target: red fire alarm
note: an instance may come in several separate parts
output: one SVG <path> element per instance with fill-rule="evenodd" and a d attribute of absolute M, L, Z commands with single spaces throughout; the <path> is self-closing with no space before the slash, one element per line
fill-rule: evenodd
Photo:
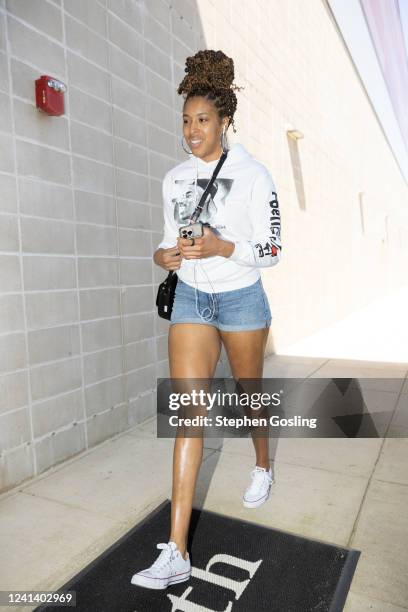
<path fill-rule="evenodd" d="M 56 116 L 64 114 L 64 95 L 67 89 L 66 85 L 57 79 L 47 75 L 43 75 L 35 81 L 36 97 L 36 104 L 39 109 L 47 114 Z"/>

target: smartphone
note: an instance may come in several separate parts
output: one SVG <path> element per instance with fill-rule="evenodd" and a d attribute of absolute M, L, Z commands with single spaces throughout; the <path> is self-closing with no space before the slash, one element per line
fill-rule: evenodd
<path fill-rule="evenodd" d="M 181 238 L 188 239 L 202 237 L 204 234 L 203 224 L 199 221 L 195 223 L 179 228 L 179 234 Z"/>

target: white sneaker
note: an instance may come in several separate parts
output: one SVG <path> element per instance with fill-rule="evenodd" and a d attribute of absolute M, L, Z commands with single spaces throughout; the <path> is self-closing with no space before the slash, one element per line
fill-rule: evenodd
<path fill-rule="evenodd" d="M 252 481 L 249 487 L 247 488 L 243 497 L 243 506 L 249 508 L 255 508 L 263 504 L 268 499 L 272 483 L 274 482 L 271 468 L 267 472 L 265 468 L 263 468 L 256 466 L 254 470 L 252 470 L 251 475 Z"/>
<path fill-rule="evenodd" d="M 186 581 L 191 577 L 191 566 L 189 554 L 187 552 L 187 560 L 185 560 L 174 542 L 170 542 L 157 544 L 157 548 L 163 549 L 156 561 L 148 568 L 133 575 L 131 581 L 132 584 L 152 589 L 164 589 L 169 585 Z"/>

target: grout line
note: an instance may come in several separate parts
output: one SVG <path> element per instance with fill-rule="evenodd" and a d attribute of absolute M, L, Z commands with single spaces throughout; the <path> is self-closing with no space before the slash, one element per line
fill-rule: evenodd
<path fill-rule="evenodd" d="M 28 136 L 24 136 L 15 134 L 15 142 L 27 144 L 56 152 L 62 155 L 68 156 L 110 168 L 114 168 L 114 162 L 104 161 L 98 158 L 88 156 L 77 151 L 56 146 Z M 84 123 L 88 128 L 112 139 L 118 138 L 125 143 L 135 146 L 154 154 L 167 159 L 174 163 L 174 158 L 168 155 L 164 152 L 149 150 L 147 146 L 138 141 L 127 139 L 122 136 L 119 136 L 99 130 L 90 124 Z M 119 109 L 121 113 L 125 113 L 132 118 L 144 123 L 147 127 L 151 126 L 170 136 L 175 136 L 167 131 L 159 128 L 152 122 L 148 121 L 143 118 L 135 116 L 123 109 Z M 149 179 L 149 175 L 122 167 L 118 165 L 117 168 L 122 171 L 127 172 L 138 177 Z M 59 182 L 53 183 L 45 179 L 45 181 L 60 187 L 71 187 L 67 183 Z M 36 178 L 42 181 L 41 177 L 21 174 L 21 177 L 31 179 Z M 107 192 L 103 192 L 100 194 L 109 197 L 113 197 L 113 193 Z M 10 132 L 2 132 L 0 129 L 0 133 L 10 137 Z M 88 191 L 78 187 L 78 191 Z M 160 179 L 152 176 L 156 180 L 160 181 Z M 70 123 L 70 118 L 66 121 Z M 131 198 L 121 198 L 125 200 Z M 112 113 L 112 122 L 114 121 Z M 89 193 L 97 193 L 93 191 Z M 140 202 L 146 203 L 144 200 Z"/>
<path fill-rule="evenodd" d="M 25 357 L 26 362 L 23 371 L 27 373 L 26 383 L 27 385 L 27 403 L 25 407 L 28 413 L 29 427 L 29 441 L 25 442 L 24 446 L 30 447 L 31 453 L 30 461 L 31 473 L 30 479 L 37 473 L 37 463 L 34 445 L 34 432 L 32 402 L 32 392 L 29 349 L 28 340 L 27 308 L 25 290 L 24 266 L 23 253 L 22 227 L 20 213 L 20 191 L 18 177 L 18 166 L 15 123 L 14 105 L 12 104 L 13 88 L 10 53 L 11 47 L 9 38 L 8 21 L 6 16 L 4 20 L 7 67 L 8 71 L 9 87 L 8 97 L 10 102 L 11 124 L 11 133 L 13 141 L 13 151 L 14 171 L 13 175 L 16 188 L 17 214 L 18 239 L 19 243 L 19 251 L 16 255 L 19 261 L 19 266 L 21 286 L 22 308 L 23 309 Z"/>
<path fill-rule="evenodd" d="M 339 471 L 322 466 L 310 465 L 305 463 L 289 461 L 284 459 L 275 458 L 273 461 L 275 465 L 291 465 L 289 466 L 304 468 L 312 470 L 326 472 L 330 474 L 334 474 L 356 479 L 364 479 L 368 478 L 366 474 L 357 474 L 355 473 L 351 474 L 346 471 Z M 238 453 L 231 450 L 230 451 L 226 450 L 227 455 L 250 456 L 250 455 L 244 452 L 240 452 Z M 401 484 L 401 486 L 408 486 L 407 482 L 405 485 L 402 483 L 390 483 L 391 484 Z M 228 440 L 236 439 L 231 437 L 232 438 L 225 438 Z M 383 482 L 389 482 L 388 480 Z M 281 438 L 278 440 L 282 440 Z"/>
<path fill-rule="evenodd" d="M 113 162 L 105 161 L 97 157 L 92 157 L 66 147 L 59 147 L 43 140 L 34 138 L 26 135 L 16 134 L 15 136 L 16 142 L 21 142 L 52 150 L 62 154 L 69 155 L 81 159 L 101 164 L 105 166 L 114 166 Z M 148 153 L 152 151 L 146 145 L 139 141 L 133 140 L 120 135 L 115 135 L 92 124 L 74 119 L 64 119 L 68 123 L 72 122 L 88 129 L 108 138 L 114 138 Z M 112 103 L 109 107 L 127 115 L 131 118 L 143 123 L 148 127 L 152 127 L 167 136 L 174 137 L 174 133 L 170 132 L 164 128 L 158 127 L 156 123 L 138 115 L 133 114 L 123 108 L 117 106 Z M 47 179 L 43 179 L 30 175 L 21 175 L 22 177 L 43 182 L 47 182 L 56 186 L 69 188 L 68 184 L 61 182 L 54 182 Z M 118 168 L 146 178 L 150 178 L 150 176 L 141 172 L 137 172 L 118 165 Z M 154 151 L 155 154 L 168 159 L 173 163 L 175 158 L 169 155 L 164 151 Z M 0 131 L 0 135 L 10 136 L 10 132 Z M 14 100 L 27 102 L 24 99 L 13 96 Z M 103 192 L 102 195 L 113 197 L 112 194 Z M 31 106 L 36 110 L 36 105 L 32 102 Z M 156 180 L 160 181 L 160 179 L 153 176 Z M 4 91 L 0 94 L 7 95 Z M 1 172 L 8 175 L 7 171 Z M 89 95 L 86 91 L 84 95 Z M 109 114 L 113 117 L 113 113 Z M 92 191 L 91 193 L 97 193 Z"/>
<path fill-rule="evenodd" d="M 27 290 L 25 291 L 26 295 L 34 295 L 34 296 L 43 294 L 66 293 L 73 293 L 75 290 L 74 286 L 70 288 L 53 289 L 39 289 Z M 87 291 L 110 290 L 119 289 L 117 285 L 100 285 L 96 286 L 88 286 L 80 287 L 80 291 Z M 150 287 L 154 287 L 156 283 L 148 283 L 150 284 L 126 285 L 127 288 L 136 289 Z M 21 295 L 21 291 L 6 291 L 1 293 L 4 295 L 11 296 L 16 295 Z M 129 315 L 134 314 L 140 314 L 136 312 L 137 313 L 128 313 Z M 40 329 L 38 328 L 29 328 L 32 329 Z M 150 311 L 142 311 L 145 312 L 152 312 Z"/>
<path fill-rule="evenodd" d="M 88 430 L 87 423 L 89 419 L 86 410 L 85 383 L 85 372 L 83 346 L 83 338 L 81 318 L 80 293 L 78 251 L 76 225 L 76 207 L 74 195 L 74 176 L 72 148 L 71 129 L 71 120 L 70 107 L 68 103 L 67 124 L 68 122 L 68 139 L 71 188 L 71 199 L 73 215 L 72 224 L 73 222 L 74 248 L 74 257 L 76 284 L 74 289 L 77 300 L 77 319 L 79 338 L 79 352 L 78 356 L 80 361 L 81 379 L 81 387 L 82 411 L 83 419 L 79 422 L 84 424 L 84 440 L 85 448 L 89 447 L 88 436 Z M 64 6 L 64 0 L 61 1 L 61 13 L 65 70 L 67 87 L 69 87 L 68 65 L 66 41 L 66 28 Z M 66 428 L 68 429 L 72 428 L 72 423 Z M 59 427 L 58 431 L 62 430 Z"/>
<path fill-rule="evenodd" d="M 128 318 L 151 314 L 154 312 L 153 308 L 150 310 L 140 311 L 128 313 L 122 313 L 103 316 L 92 319 L 81 319 L 60 323 L 53 325 L 31 328 L 28 327 L 0 333 L 0 338 L 16 334 L 23 333 L 26 328 L 29 333 L 39 332 L 43 332 L 51 330 L 59 330 L 63 328 L 67 328 L 79 326 L 88 326 L 95 323 L 114 322 L 121 317 Z M 119 345 L 114 345 L 110 346 L 106 346 L 101 349 L 97 349 L 92 351 L 87 351 L 86 354 L 91 354 L 99 352 L 106 349 L 114 348 Z M 133 342 L 137 342 L 143 340 L 143 337 L 138 340 L 134 340 Z M 76 293 L 80 291 L 72 291 L 72 293 Z M 12 294 L 16 296 L 21 294 Z"/>
<path fill-rule="evenodd" d="M 108 520 L 112 521 L 116 525 L 126 525 L 126 521 L 118 520 L 113 516 L 111 516 L 102 512 L 97 512 L 88 507 L 84 507 L 79 505 L 73 504 L 63 500 L 50 497 L 46 495 L 28 491 L 26 490 L 22 490 L 17 492 L 23 495 L 25 495 L 29 497 L 38 499 L 57 504 L 66 508 L 70 510 L 75 510 L 87 513 L 93 516 L 101 517 Z"/>
<path fill-rule="evenodd" d="M 106 223 L 99 223 L 92 221 L 76 221 L 72 218 L 54 217 L 36 215 L 29 213 L 20 213 L 21 218 L 38 220 L 53 223 L 60 223 L 69 225 L 80 226 L 85 225 L 89 227 L 113 229 L 117 227 L 117 225 Z M 151 233 L 154 231 L 145 227 L 123 226 L 119 225 L 120 229 L 134 232 Z M 24 251 L 25 254 L 32 255 L 68 255 L 72 253 L 42 253 Z M 124 198 L 119 198 L 140 206 L 150 207 L 147 202 L 139 202 L 135 200 L 128 200 Z M 18 213 L 14 212 L 1 212 L 0 215 L 14 218 L 18 216 Z M 97 256 L 110 256 L 107 254 L 82 253 L 80 256 L 84 257 Z M 17 251 L 9 251 L 1 250 L 0 254 L 13 254 Z M 96 195 L 98 195 L 92 192 L 87 192 Z M 135 257 L 145 257 L 136 255 Z"/>
<path fill-rule="evenodd" d="M 397 398 L 392 414 L 385 432 L 385 437 L 381 440 L 383 440 L 379 449 L 376 461 L 375 461 L 370 475 L 367 482 L 366 488 L 362 497 L 359 509 L 355 518 L 351 532 L 348 541 L 348 546 L 351 547 L 359 525 L 361 519 L 363 507 L 367 498 L 369 489 L 371 485 L 372 480 L 378 480 L 374 478 L 374 473 L 382 455 L 383 451 L 387 438 L 387 434 L 391 425 L 393 419 L 402 393 L 403 385 L 402 385 Z"/>
<path fill-rule="evenodd" d="M 395 486 L 404 487 L 408 487 L 408 482 L 398 482 L 389 480 L 385 480 L 381 478 L 375 478 L 372 480 L 386 484 L 395 485 Z"/>
<path fill-rule="evenodd" d="M 120 378 L 122 393 L 125 403 L 127 411 L 127 422 L 129 423 L 130 398 L 128 392 L 128 373 L 126 370 L 127 358 L 125 338 L 124 299 L 127 287 L 122 285 L 121 272 L 121 259 L 120 237 L 119 220 L 118 197 L 117 187 L 118 179 L 118 169 L 116 157 L 116 145 L 115 141 L 116 137 L 115 119 L 113 109 L 113 98 L 114 100 L 111 66 L 111 45 L 110 32 L 109 9 L 106 5 L 105 14 L 105 23 L 107 46 L 107 65 L 109 73 L 108 83 L 110 102 L 112 110 L 110 115 L 111 121 L 112 145 L 113 178 L 114 184 L 113 189 L 113 193 L 115 209 L 116 235 L 116 264 L 119 293 L 119 306 L 121 337 L 120 351 L 121 353 L 121 369 Z M 143 71 L 145 67 L 142 65 Z M 141 120 L 145 120 L 144 116 Z"/>

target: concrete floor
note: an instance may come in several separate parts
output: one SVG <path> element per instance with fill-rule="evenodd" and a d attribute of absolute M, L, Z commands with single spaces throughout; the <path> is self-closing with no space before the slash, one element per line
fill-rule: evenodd
<path fill-rule="evenodd" d="M 276 480 L 268 503 L 254 511 L 243 508 L 241 498 L 253 466 L 253 450 L 248 439 L 225 439 L 221 450 L 217 439 L 208 441 L 196 494 L 196 505 L 298 534 L 357 549 L 362 551 L 346 606 L 346 612 L 408 610 L 408 498 L 408 439 L 299 439 L 281 438 L 278 443 L 274 463 Z M 0 590 L 52 590 L 59 587 L 138 522 L 163 500 L 170 497 L 172 440 L 156 439 L 154 420 L 150 420 L 52 469 L 23 485 L 0 496 L 0 539 L 4 544 L 0 564 Z M 305 357 L 274 356 L 266 361 L 265 376 L 281 376 L 405 378 L 405 382 L 389 391 L 388 401 L 395 403 L 394 421 L 401 427 L 408 427 L 408 364 L 398 364 Z M 18 607 L 19 611 L 34 609 Z"/>

